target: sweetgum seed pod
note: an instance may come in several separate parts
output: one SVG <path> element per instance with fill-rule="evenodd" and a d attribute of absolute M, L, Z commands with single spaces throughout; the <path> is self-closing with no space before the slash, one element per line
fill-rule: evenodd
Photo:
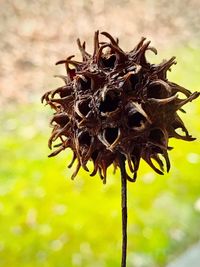
<path fill-rule="evenodd" d="M 52 148 L 52 143 L 60 139 L 61 143 L 53 147 L 59 147 L 48 156 L 54 156 L 69 147 L 73 152 L 73 158 L 69 166 L 70 168 L 77 159 L 77 165 L 71 179 L 73 180 L 82 166 L 88 172 L 87 162 L 92 161 L 94 166 L 91 176 L 98 173 L 105 184 L 107 168 L 113 164 L 114 168 L 120 167 L 118 155 L 123 154 L 130 172 L 132 173 L 133 177 L 126 176 L 129 181 L 135 181 L 141 158 L 146 161 L 155 172 L 162 175 L 165 167 L 168 172 L 170 168 L 170 163 L 168 155 L 169 147 L 169 139 L 173 137 L 187 141 L 195 140 L 188 132 L 177 112 L 187 103 L 197 98 L 200 92 L 191 93 L 188 89 L 167 80 L 167 72 L 176 62 L 174 57 L 159 64 L 150 64 L 145 57 L 145 53 L 148 49 L 157 54 L 157 50 L 149 46 L 150 42 L 144 38 L 129 52 L 124 52 L 119 46 L 118 42 L 108 32 L 101 32 L 109 40 L 105 42 L 99 42 L 99 30 L 94 34 L 94 50 L 92 55 L 86 51 L 85 41 L 82 45 L 78 38 L 77 43 L 82 56 L 82 62 L 72 60 L 73 56 L 55 63 L 65 65 L 67 75 L 56 76 L 64 80 L 64 85 L 43 95 L 42 102 L 46 100 L 46 104 L 55 110 L 51 123 L 53 130 L 49 140 L 49 147 Z M 185 94 L 185 99 L 178 99 L 178 93 Z M 182 129 L 182 134 L 176 131 Z"/>

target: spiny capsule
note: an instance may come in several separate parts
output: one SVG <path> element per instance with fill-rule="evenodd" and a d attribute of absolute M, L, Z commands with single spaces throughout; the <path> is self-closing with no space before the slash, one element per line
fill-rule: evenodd
<path fill-rule="evenodd" d="M 145 160 L 156 173 L 163 174 L 164 170 L 164 161 L 168 172 L 170 168 L 170 161 L 167 153 L 171 148 L 168 144 L 169 139 L 173 137 L 187 141 L 196 140 L 188 132 L 177 111 L 183 111 L 182 107 L 199 96 L 199 92 L 192 93 L 178 84 L 168 81 L 167 72 L 176 61 L 174 57 L 159 64 L 152 64 L 148 62 L 145 56 L 146 51 L 150 50 L 157 55 L 157 50 L 150 46 L 150 42 L 143 37 L 131 52 L 125 52 L 120 48 L 118 40 L 116 40 L 107 32 L 100 33 L 109 40 L 105 42 L 99 42 L 99 30 L 94 34 L 94 50 L 92 55 L 87 52 L 85 41 L 82 45 L 78 38 L 77 43 L 82 56 L 82 61 L 73 60 L 73 55 L 55 64 L 64 64 L 67 74 L 59 77 L 65 82 L 63 86 L 44 94 L 42 98 L 55 112 L 50 123 L 53 128 L 48 144 L 51 150 L 54 142 L 56 149 L 48 157 L 54 156 L 67 148 L 71 148 L 74 157 L 69 165 L 71 168 L 76 160 L 77 165 L 72 177 L 76 176 L 81 167 L 89 172 L 87 165 L 88 161 L 93 161 L 93 169 L 90 175 L 94 176 L 97 171 L 105 184 L 107 168 L 113 164 L 115 169 L 119 166 L 118 154 L 122 154 L 127 162 L 127 166 L 132 174 L 132 178 L 126 173 L 128 181 L 135 181 L 141 158 Z M 186 99 L 180 99 L 178 93 L 184 94 Z M 178 131 L 182 129 L 182 135 Z"/>

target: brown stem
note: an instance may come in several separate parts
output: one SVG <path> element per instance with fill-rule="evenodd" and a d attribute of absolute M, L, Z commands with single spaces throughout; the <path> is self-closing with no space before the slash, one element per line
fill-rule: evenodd
<path fill-rule="evenodd" d="M 123 155 L 119 153 L 119 163 L 121 174 L 121 201 L 122 219 L 122 254 L 121 263 L 121 267 L 126 267 L 127 246 L 127 183 L 125 165 L 125 159 Z"/>

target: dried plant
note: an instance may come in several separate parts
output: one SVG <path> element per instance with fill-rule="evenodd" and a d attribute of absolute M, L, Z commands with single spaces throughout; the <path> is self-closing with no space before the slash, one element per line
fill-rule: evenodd
<path fill-rule="evenodd" d="M 106 32 L 101 32 L 109 41 L 99 42 L 99 31 L 94 34 L 94 50 L 92 55 L 86 51 L 86 44 L 77 40 L 78 46 L 82 56 L 82 61 L 75 61 L 72 56 L 55 64 L 65 64 L 67 75 L 59 76 L 64 82 L 64 86 L 48 92 L 41 98 L 55 110 L 51 123 L 53 128 L 49 143 L 50 150 L 54 142 L 61 141 L 55 145 L 56 149 L 49 157 L 56 155 L 67 148 L 71 148 L 74 157 L 69 165 L 70 168 L 77 159 L 77 165 L 72 177 L 76 176 L 81 166 L 88 172 L 87 162 L 92 160 L 94 167 L 90 175 L 94 176 L 97 171 L 105 184 L 107 168 L 113 164 L 115 169 L 120 168 L 124 179 L 122 186 L 126 189 L 126 181 L 135 181 L 141 158 L 146 161 L 153 170 L 159 174 L 163 174 L 164 168 L 163 159 L 168 172 L 170 168 L 170 161 L 167 152 L 172 148 L 168 146 L 169 139 L 173 137 L 187 141 L 195 140 L 188 132 L 177 111 L 184 112 L 182 107 L 199 96 L 199 92 L 192 93 L 188 90 L 167 80 L 167 72 L 176 61 L 174 57 L 159 64 L 150 64 L 144 54 L 149 50 L 157 54 L 157 50 L 150 46 L 150 42 L 144 38 L 129 52 L 124 52 L 119 46 L 119 42 Z M 126 197 L 124 194 L 123 207 L 126 212 Z M 125 166 L 125 161 L 132 176 L 128 175 Z M 183 100 L 178 97 L 180 93 L 185 96 Z M 124 215 L 123 227 L 126 227 L 126 220 Z M 125 266 L 125 258 L 121 266 Z"/>

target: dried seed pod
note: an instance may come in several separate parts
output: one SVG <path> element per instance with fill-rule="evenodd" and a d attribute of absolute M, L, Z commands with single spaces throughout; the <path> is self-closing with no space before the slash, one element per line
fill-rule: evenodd
<path fill-rule="evenodd" d="M 99 31 L 94 34 L 94 50 L 92 55 L 86 51 L 86 45 L 78 39 L 77 43 L 82 56 L 82 63 L 71 59 L 75 56 L 71 56 L 55 64 L 65 64 L 67 75 L 58 76 L 65 82 L 64 86 L 45 93 L 42 99 L 55 110 L 53 117 L 50 122 L 53 127 L 52 133 L 49 139 L 49 146 L 52 150 L 52 145 L 57 139 L 61 140 L 56 150 L 49 155 L 54 156 L 69 147 L 73 152 L 73 158 L 69 166 L 70 168 L 77 159 L 77 166 L 72 176 L 74 178 L 82 166 L 88 172 L 87 162 L 91 160 L 94 166 L 91 177 L 98 173 L 105 184 L 107 168 L 112 164 L 115 168 L 119 167 L 118 153 L 122 153 L 127 161 L 129 170 L 133 175 L 133 179 L 127 175 L 127 180 L 135 182 L 141 158 L 145 160 L 156 173 L 163 174 L 164 168 L 163 158 L 168 172 L 170 168 L 170 163 L 168 155 L 169 146 L 168 141 L 172 137 L 188 141 L 195 140 L 188 132 L 177 112 L 179 110 L 183 111 L 182 106 L 198 97 L 200 92 L 192 93 L 187 89 L 167 80 L 167 72 L 175 62 L 175 57 L 156 65 L 148 62 L 144 54 L 148 49 L 157 54 L 157 50 L 150 45 L 144 37 L 131 52 L 124 52 L 119 46 L 118 42 L 107 31 L 101 34 L 108 38 L 108 42 L 99 42 Z M 184 95 L 186 99 L 179 99 L 179 93 Z M 178 130 L 182 129 L 182 135 Z"/>

